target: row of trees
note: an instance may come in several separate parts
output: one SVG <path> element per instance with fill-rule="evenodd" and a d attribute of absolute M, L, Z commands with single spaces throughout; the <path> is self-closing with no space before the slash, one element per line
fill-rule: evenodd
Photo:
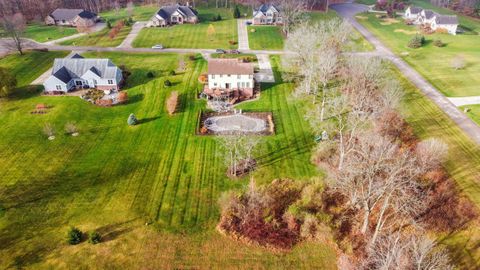
<path fill-rule="evenodd" d="M 444 217 L 432 216 L 430 212 L 432 205 L 437 205 L 442 199 L 430 188 L 436 185 L 434 174 L 443 171 L 441 165 L 447 155 L 447 146 L 441 141 L 434 139 L 418 142 L 406 123 L 396 111 L 402 97 L 400 84 L 391 78 L 381 59 L 354 56 L 343 53 L 343 46 L 347 43 L 352 32 L 350 26 L 344 21 L 332 20 L 318 25 L 302 25 L 292 32 L 286 42 L 287 49 L 293 53 L 286 56 L 284 63 L 286 69 L 285 78 L 294 80 L 298 84 L 293 97 L 311 104 L 307 109 L 306 118 L 317 135 L 326 131 L 332 139 L 319 145 L 314 158 L 317 164 L 328 172 L 329 188 L 325 196 L 333 196 L 336 207 L 325 210 L 335 217 L 334 223 L 340 239 L 346 240 L 346 245 L 353 246 L 360 265 L 366 269 L 424 269 L 425 264 L 434 265 L 440 269 L 450 269 L 446 252 L 429 239 L 423 236 L 427 228 L 435 228 L 448 213 L 460 213 L 453 219 L 471 220 L 475 211 L 466 202 L 462 205 L 456 193 L 452 209 L 442 209 Z M 462 223 L 448 225 L 449 229 L 457 229 Z"/>
<path fill-rule="evenodd" d="M 480 1 L 476 0 L 430 0 L 430 2 L 434 5 L 447 8 L 450 8 L 454 10 L 465 14 L 471 16 L 475 16 L 479 17 L 480 15 Z"/>

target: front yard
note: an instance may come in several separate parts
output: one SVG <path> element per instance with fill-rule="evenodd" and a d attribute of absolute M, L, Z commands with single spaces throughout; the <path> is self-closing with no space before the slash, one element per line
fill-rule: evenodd
<path fill-rule="evenodd" d="M 283 50 L 284 46 L 284 37 L 280 26 L 248 26 L 248 33 L 249 43 L 250 49 L 255 50 Z"/>
<path fill-rule="evenodd" d="M 109 33 L 111 29 L 106 28 L 100 31 L 89 34 L 73 39 L 64 41 L 59 44 L 62 45 L 85 46 L 115 47 L 120 45 L 130 32 L 132 27 L 128 26 L 124 26 L 113 39 L 109 37 Z"/>
<path fill-rule="evenodd" d="M 480 85 L 480 64 L 479 36 L 475 33 L 480 32 L 480 22 L 469 20 L 469 26 L 473 27 L 469 33 L 456 35 L 440 34 L 425 35 L 427 42 L 423 47 L 416 49 L 407 48 L 408 41 L 419 31 L 417 26 L 410 26 L 405 24 L 402 18 L 386 20 L 378 18 L 375 14 L 367 14 L 359 14 L 356 19 L 370 31 L 386 45 L 405 60 L 433 85 L 444 94 L 451 97 L 470 96 L 480 95 L 480 90 L 478 86 Z M 452 63 L 453 59 L 458 57 L 464 58 L 465 64 L 465 68 L 458 70 L 452 69 Z M 441 39 L 447 45 L 444 47 L 437 47 L 433 45 L 433 40 Z M 464 21 L 460 18 L 461 23 Z"/>
<path fill-rule="evenodd" d="M 78 33 L 76 29 L 77 28 L 67 27 L 48 26 L 41 23 L 31 23 L 26 26 L 24 33 L 24 37 L 30 39 L 34 40 L 41 43 L 62 38 L 73 35 Z M 0 26 L 0 38 L 7 37 Z"/>
<path fill-rule="evenodd" d="M 237 22 L 233 17 L 231 9 L 220 8 L 197 8 L 200 22 L 197 24 L 190 24 L 178 25 L 162 28 L 155 27 L 151 28 L 144 28 L 133 42 L 133 47 L 144 47 L 148 48 L 160 43 L 167 48 L 199 48 L 214 49 L 218 48 L 227 49 L 235 49 L 239 46 L 228 43 L 231 41 L 238 42 Z M 213 17 L 219 14 L 223 17 L 221 21 L 213 21 Z"/>

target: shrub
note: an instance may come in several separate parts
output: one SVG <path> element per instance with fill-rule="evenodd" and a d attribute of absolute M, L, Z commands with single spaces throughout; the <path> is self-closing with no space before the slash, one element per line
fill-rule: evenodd
<path fill-rule="evenodd" d="M 44 134 L 48 137 L 53 137 L 55 135 L 55 131 L 52 125 L 48 123 L 47 122 L 44 126 L 43 130 Z"/>
<path fill-rule="evenodd" d="M 167 105 L 166 103 L 167 110 L 169 114 L 169 115 L 173 115 L 175 112 L 177 107 L 178 99 L 179 96 L 177 91 L 173 91 L 170 96 L 167 100 Z"/>
<path fill-rule="evenodd" d="M 14 74 L 12 74 L 9 70 L 0 67 L 0 98 L 3 97 L 7 97 L 12 94 L 17 84 L 17 81 Z"/>
<path fill-rule="evenodd" d="M 127 120 L 128 125 L 132 126 L 137 124 L 138 122 L 138 121 L 135 115 L 133 113 L 131 114 L 130 114 Z"/>
<path fill-rule="evenodd" d="M 112 25 L 110 20 L 107 20 L 106 23 L 106 25 L 108 29 L 112 29 Z"/>
<path fill-rule="evenodd" d="M 74 123 L 70 122 L 65 125 L 65 132 L 70 135 L 72 135 L 76 133 L 78 133 L 78 131 L 77 127 Z"/>
<path fill-rule="evenodd" d="M 127 92 L 119 92 L 118 95 L 117 100 L 118 98 L 118 103 L 121 103 L 122 104 L 127 102 L 128 100 L 128 96 Z"/>
<path fill-rule="evenodd" d="M 101 235 L 96 231 L 92 231 L 91 233 L 90 231 L 88 242 L 92 244 L 96 244 L 101 242 Z"/>
<path fill-rule="evenodd" d="M 433 41 L 433 45 L 437 47 L 444 47 L 445 45 L 446 44 L 441 41 L 443 40 L 438 39 Z"/>
<path fill-rule="evenodd" d="M 171 81 L 167 79 L 166 81 L 165 79 L 164 86 L 168 87 L 172 86 L 172 85 Z"/>
<path fill-rule="evenodd" d="M 153 72 L 151 71 L 149 71 L 146 76 L 148 77 L 146 78 L 154 78 L 155 76 Z"/>
<path fill-rule="evenodd" d="M 175 70 L 170 70 L 169 73 L 170 76 L 175 76 L 176 74 Z"/>
<path fill-rule="evenodd" d="M 222 19 L 221 15 L 219 13 L 216 18 L 216 21 L 221 21 Z"/>
<path fill-rule="evenodd" d="M 418 48 L 422 47 L 425 43 L 425 39 L 424 36 L 420 35 L 416 35 L 409 41 L 408 46 L 408 47 L 413 48 Z"/>
<path fill-rule="evenodd" d="M 75 227 L 71 227 L 68 232 L 67 235 L 67 240 L 68 244 L 73 245 L 79 244 L 81 241 L 82 236 L 82 232 L 77 228 Z"/>
<path fill-rule="evenodd" d="M 134 18 L 130 17 L 129 16 L 128 21 L 131 25 L 132 24 L 134 23 L 133 19 Z"/>

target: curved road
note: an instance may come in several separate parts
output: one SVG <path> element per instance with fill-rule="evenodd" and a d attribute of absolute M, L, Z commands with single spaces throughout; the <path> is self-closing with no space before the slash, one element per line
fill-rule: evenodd
<path fill-rule="evenodd" d="M 464 132 L 478 144 L 480 144 L 480 127 L 462 112 L 447 98 L 427 81 L 416 71 L 405 62 L 404 60 L 397 56 L 369 31 L 355 20 L 355 14 L 367 11 L 368 7 L 364 5 L 353 3 L 347 3 L 345 4 L 334 4 L 329 7 L 333 9 L 342 17 L 349 21 L 366 39 L 376 47 L 376 52 L 372 54 L 388 59 L 419 89 L 445 112 Z"/>

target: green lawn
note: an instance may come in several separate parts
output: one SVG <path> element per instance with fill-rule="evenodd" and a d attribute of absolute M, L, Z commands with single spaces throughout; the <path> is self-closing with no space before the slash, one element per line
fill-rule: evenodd
<path fill-rule="evenodd" d="M 448 160 L 445 165 L 446 170 L 456 182 L 463 195 L 467 196 L 479 209 L 480 207 L 480 180 L 478 172 L 480 171 L 480 146 L 476 144 L 439 108 L 403 77 L 397 69 L 393 69 L 394 74 L 399 77 L 406 92 L 401 111 L 409 123 L 413 128 L 416 135 L 422 139 L 434 137 L 442 140 L 448 144 L 449 150 Z M 447 235 L 439 235 L 441 242 L 447 244 L 452 252 L 453 258 L 459 269 L 475 269 L 480 263 L 480 249 L 478 249 L 478 244 L 480 240 L 479 221 L 478 219 L 467 226 L 467 228 Z"/>
<path fill-rule="evenodd" d="M 0 66 L 9 69 L 16 77 L 18 86 L 23 87 L 28 85 L 37 78 L 49 69 L 52 65 L 54 58 L 62 58 L 69 54 L 66 52 L 47 52 L 49 53 L 30 51 L 32 52 L 25 52 L 25 55 L 21 56 L 17 54 L 12 54 L 0 59 Z"/>
<path fill-rule="evenodd" d="M 132 19 L 135 21 L 147 21 L 151 19 L 158 10 L 158 6 L 154 5 L 135 5 L 133 10 Z M 129 17 L 129 15 L 126 8 L 122 8 L 118 11 L 112 10 L 103 12 L 99 14 L 103 19 L 112 21 L 113 22 L 125 19 Z"/>
<path fill-rule="evenodd" d="M 109 36 L 110 29 L 106 28 L 98 32 L 97 32 L 82 36 L 78 38 L 64 41 L 59 44 L 63 45 L 86 46 L 114 47 L 119 46 L 130 32 L 133 27 L 124 26 L 118 34 L 112 39 Z"/>
<path fill-rule="evenodd" d="M 76 28 L 68 27 L 48 26 L 41 23 L 32 23 L 27 25 L 24 32 L 24 37 L 30 39 L 34 40 L 41 43 L 62 38 L 73 35 L 78 33 Z M 0 26 L 0 38 L 4 38 L 7 37 Z"/>
<path fill-rule="evenodd" d="M 248 26 L 248 31 L 249 43 L 250 49 L 255 50 L 283 50 L 284 46 L 284 38 L 282 32 L 281 27 L 277 26 Z"/>
<path fill-rule="evenodd" d="M 220 268 L 243 269 L 247 268 L 268 269 L 335 269 L 335 251 L 324 243 L 306 243 L 299 245 L 290 253 L 273 253 L 262 248 L 246 246 L 218 234 L 214 228 L 219 218 L 217 203 L 220 193 L 226 190 L 245 188 L 248 179 L 230 180 L 225 176 L 226 166 L 219 156 L 217 144 L 213 137 L 195 135 L 198 115 L 205 107 L 205 102 L 196 99 L 200 86 L 197 79 L 206 69 L 207 63 L 200 59 L 193 62 L 186 60 L 187 72 L 167 77 L 175 85 L 167 89 L 162 85 L 169 70 L 176 69 L 181 56 L 174 54 L 87 53 L 86 57 L 108 57 L 118 65 L 124 64 L 132 73 L 125 86 L 131 100 L 128 104 L 111 108 L 96 107 L 76 97 L 50 97 L 24 93 L 0 102 L 0 221 L 0 268 L 31 268 L 35 269 L 70 268 L 149 268 L 216 269 Z M 282 177 L 304 180 L 319 174 L 310 161 L 313 138 L 300 109 L 302 105 L 290 100 L 292 84 L 265 84 L 260 100 L 243 105 L 243 109 L 273 112 L 277 135 L 266 137 L 257 152 L 259 167 L 253 176 L 260 184 Z M 21 78 L 21 84 L 27 84 L 45 69 L 50 67 L 54 57 L 62 53 L 33 53 L 23 57 L 31 60 L 18 60 L 16 54 L 0 60 L 0 65 L 12 67 L 16 70 L 34 70 L 30 64 L 44 58 L 40 69 Z M 96 229 L 103 234 L 105 242 L 95 246 L 84 242 L 77 246 L 68 246 L 65 242 L 65 233 L 72 224 L 85 231 Z M 171 118 L 165 111 L 165 99 L 173 89 L 181 93 L 179 112 Z M 72 120 L 79 127 L 80 137 L 64 135 L 63 126 Z M 51 123 L 57 132 L 55 141 L 48 141 L 41 131 L 45 123 Z M 38 102 L 52 106 L 46 115 L 30 115 Z M 130 113 L 135 113 L 141 124 L 134 127 L 127 126 L 126 119 Z M 148 71 L 154 71 L 156 78 L 147 78 Z M 274 57 L 274 66 L 278 65 L 279 59 Z"/>
<path fill-rule="evenodd" d="M 200 22 L 197 24 L 186 24 L 163 28 L 146 28 L 141 31 L 133 43 L 133 47 L 150 47 L 157 44 L 161 44 L 168 48 L 205 48 L 212 49 L 221 48 L 225 49 L 228 48 L 233 49 L 238 48 L 238 45 L 231 45 L 228 41 L 238 41 L 237 22 L 232 16 L 232 12 L 230 9 L 218 8 L 196 8 L 199 13 L 199 18 Z M 212 18 L 218 14 L 222 15 L 223 21 L 212 21 Z M 214 30 L 210 35 L 208 29 L 211 24 Z"/>
<path fill-rule="evenodd" d="M 385 22 L 377 18 L 375 14 L 360 14 L 356 19 L 384 43 L 400 56 L 419 72 L 440 91 L 447 96 L 465 96 L 480 95 L 480 90 L 478 86 L 480 85 L 480 64 L 479 36 L 474 34 L 460 34 L 455 36 L 446 34 L 435 34 L 426 36 L 427 43 L 424 47 L 417 49 L 411 49 L 406 46 L 408 42 L 418 30 L 415 26 L 408 26 L 404 24 L 402 19 L 398 17 L 398 22 L 391 23 Z M 451 66 L 452 59 L 458 56 L 465 58 L 466 66 L 464 70 L 454 70 Z M 472 31 L 480 32 L 480 22 L 475 21 L 470 19 L 460 18 L 460 22 L 467 24 Z M 442 48 L 436 47 L 431 42 L 436 39 L 440 39 L 448 45 Z"/>

